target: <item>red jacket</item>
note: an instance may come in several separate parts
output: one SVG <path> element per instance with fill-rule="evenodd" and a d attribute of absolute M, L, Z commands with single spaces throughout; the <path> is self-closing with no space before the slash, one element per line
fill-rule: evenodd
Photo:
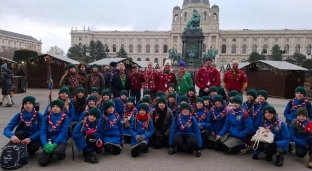
<path fill-rule="evenodd" d="M 159 91 L 165 92 L 168 88 L 170 86 L 168 85 L 172 83 L 176 84 L 176 78 L 174 73 L 172 72 L 168 73 L 170 74 L 164 74 L 163 72 L 159 72 L 161 73 L 158 73 L 158 81 L 159 79 L 157 89 Z"/>
<path fill-rule="evenodd" d="M 145 71 L 143 74 L 144 82 L 143 87 L 144 91 L 146 89 L 150 89 L 148 90 L 153 91 L 157 90 L 157 87 L 156 87 L 158 84 L 158 76 L 157 72 L 153 70 L 152 72 L 148 73 L 148 71 Z"/>
<path fill-rule="evenodd" d="M 211 88 L 209 87 L 214 86 L 219 87 L 221 83 L 220 73 L 219 72 L 216 68 L 212 67 L 211 66 L 208 72 L 208 70 L 205 66 L 201 68 L 200 68 L 196 74 L 195 79 L 195 84 L 200 88 L 198 89 Z"/>
<path fill-rule="evenodd" d="M 247 76 L 243 71 L 239 70 L 236 70 L 238 71 L 234 73 L 234 71 L 232 70 L 225 72 L 223 79 L 223 82 L 225 86 L 228 91 L 234 90 L 238 90 L 236 91 L 241 92 L 242 88 L 245 84 L 246 87 L 248 82 Z"/>
<path fill-rule="evenodd" d="M 131 90 L 140 90 L 142 87 L 143 82 L 144 84 L 144 78 L 143 74 L 139 72 L 139 73 L 136 74 L 132 73 L 129 75 L 130 89 Z"/>

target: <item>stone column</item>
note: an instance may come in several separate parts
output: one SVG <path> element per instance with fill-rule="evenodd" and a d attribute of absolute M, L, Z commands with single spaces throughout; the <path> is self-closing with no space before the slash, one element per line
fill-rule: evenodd
<path fill-rule="evenodd" d="M 198 49 L 199 53 L 198 54 L 198 58 L 201 58 L 202 54 L 202 41 L 200 41 L 198 42 L 199 48 Z"/>

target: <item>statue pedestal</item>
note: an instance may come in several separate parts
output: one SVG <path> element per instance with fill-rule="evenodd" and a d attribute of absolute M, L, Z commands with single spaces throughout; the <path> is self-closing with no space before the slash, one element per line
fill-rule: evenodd
<path fill-rule="evenodd" d="M 189 73 L 196 72 L 197 72 L 199 68 L 201 68 L 203 65 L 202 59 L 198 58 L 194 58 L 196 59 L 193 59 L 194 63 L 189 63 L 189 59 L 183 59 L 180 61 L 184 61 L 186 64 L 186 68 L 185 66 L 186 71 L 191 72 Z M 178 64 L 172 64 L 172 67 L 175 73 L 178 71 Z"/>

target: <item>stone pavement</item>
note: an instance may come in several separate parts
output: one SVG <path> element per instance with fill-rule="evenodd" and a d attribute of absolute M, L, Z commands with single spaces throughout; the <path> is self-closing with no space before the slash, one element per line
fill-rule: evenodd
<path fill-rule="evenodd" d="M 172 171 L 176 170 L 185 171 L 189 170 L 196 171 L 205 171 L 209 170 L 214 171 L 236 171 L 240 170 L 249 171 L 274 171 L 282 170 L 285 171 L 291 171 L 295 169 L 304 170 L 308 170 L 306 166 L 308 160 L 307 156 L 303 159 L 294 156 L 294 152 L 285 155 L 285 159 L 284 166 L 280 168 L 275 167 L 274 162 L 268 162 L 264 161 L 264 154 L 261 154 L 258 161 L 251 159 L 252 155 L 252 149 L 245 155 L 232 155 L 207 149 L 203 150 L 202 155 L 200 158 L 188 154 L 178 153 L 169 156 L 166 149 L 155 150 L 151 147 L 149 153 L 145 154 L 141 154 L 136 158 L 132 158 L 130 153 L 131 147 L 126 143 L 120 155 L 116 156 L 109 154 L 97 155 L 101 163 L 95 164 L 84 163 L 82 155 L 75 150 L 75 161 L 72 161 L 72 155 L 70 141 L 69 139 L 67 146 L 67 158 L 61 162 L 54 158 L 50 165 L 44 168 L 45 171 L 69 171 L 79 170 L 83 171 L 98 170 L 119 170 L 129 171 L 134 170 L 140 171 L 142 170 L 165 171 L 169 170 Z M 35 96 L 41 107 L 40 111 L 43 112 L 48 102 L 48 90 L 44 89 L 28 89 L 26 93 L 20 94 L 16 94 L 14 97 L 15 105 L 11 108 L 0 107 L 0 130 L 3 130 L 15 113 L 19 112 L 22 99 L 27 95 L 31 95 Z M 284 120 L 283 113 L 284 108 L 289 99 L 284 99 L 268 98 L 268 102 L 274 106 L 279 114 L 280 118 Z M 38 171 L 44 169 L 38 165 L 37 160 L 41 153 L 37 151 L 36 156 L 28 159 L 28 164 L 18 170 L 27 170 Z M 0 147 L 2 148 L 9 140 L 1 134 L 0 137 Z M 57 97 L 58 90 L 53 90 L 53 97 Z"/>

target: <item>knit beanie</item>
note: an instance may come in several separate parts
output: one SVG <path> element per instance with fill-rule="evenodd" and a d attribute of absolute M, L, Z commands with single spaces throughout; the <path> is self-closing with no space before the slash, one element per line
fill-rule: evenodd
<path fill-rule="evenodd" d="M 93 100 L 95 103 L 97 100 L 97 98 L 93 95 L 92 95 L 88 97 L 87 102 L 90 102 L 88 101 Z"/>
<path fill-rule="evenodd" d="M 168 88 L 171 87 L 173 87 L 175 90 L 175 84 L 174 83 L 170 83 Z"/>
<path fill-rule="evenodd" d="M 90 110 L 89 111 L 87 114 L 88 115 L 92 115 L 96 117 L 98 120 L 100 118 L 101 112 L 97 107 L 95 107 Z"/>
<path fill-rule="evenodd" d="M 213 86 L 209 88 L 210 93 L 213 92 L 217 92 L 218 94 L 218 88 L 214 86 Z"/>
<path fill-rule="evenodd" d="M 110 97 L 110 92 L 107 90 L 103 90 L 102 92 L 102 96 L 106 95 Z"/>
<path fill-rule="evenodd" d="M 141 111 L 139 110 L 144 109 L 147 113 L 148 111 L 148 107 L 145 103 L 141 103 L 138 107 L 138 111 Z"/>
<path fill-rule="evenodd" d="M 181 61 L 180 62 L 178 66 L 179 67 L 186 67 L 186 66 L 185 62 Z"/>
<path fill-rule="evenodd" d="M 93 63 L 92 68 L 98 68 L 98 64 L 94 64 Z"/>
<path fill-rule="evenodd" d="M 64 103 L 61 99 L 57 99 L 53 101 L 52 101 L 50 106 L 51 108 L 55 105 L 56 105 L 62 110 L 64 107 Z"/>
<path fill-rule="evenodd" d="M 60 87 L 62 88 L 60 89 L 58 94 L 61 95 L 59 94 L 65 93 L 69 94 L 69 90 L 68 87 L 62 86 L 64 87 Z"/>
<path fill-rule="evenodd" d="M 221 95 L 216 95 L 215 97 L 214 95 L 213 101 L 214 103 L 217 102 L 217 101 L 222 103 L 223 101 L 223 99 Z"/>
<path fill-rule="evenodd" d="M 108 100 L 104 102 L 104 111 L 105 111 L 112 106 L 115 107 L 113 102 L 109 100 Z"/>
<path fill-rule="evenodd" d="M 268 96 L 268 95 L 267 91 L 263 90 L 259 90 L 257 93 L 257 96 L 262 95 L 265 99 L 266 101 Z"/>
<path fill-rule="evenodd" d="M 187 103 L 184 103 L 180 104 L 180 111 L 181 113 L 183 109 L 187 109 L 191 112 L 192 111 L 190 105 Z"/>
<path fill-rule="evenodd" d="M 247 91 L 247 95 L 250 95 L 254 97 L 255 100 L 257 98 L 257 94 L 256 90 L 252 89 L 251 89 Z"/>
<path fill-rule="evenodd" d="M 117 65 L 117 63 L 113 61 L 112 62 L 111 61 L 109 65 L 113 67 L 116 67 Z"/>
<path fill-rule="evenodd" d="M 6 69 L 7 68 L 7 64 L 5 62 L 2 66 L 1 64 L 1 69 Z"/>
<path fill-rule="evenodd" d="M 109 92 L 110 93 L 111 93 L 111 89 L 109 88 L 104 89 Z"/>
<path fill-rule="evenodd" d="M 156 96 L 158 97 L 166 95 L 163 93 L 165 92 L 160 91 L 158 91 Z"/>
<path fill-rule="evenodd" d="M 212 61 L 212 58 L 208 56 L 209 57 L 204 58 L 204 62 L 208 61 L 208 60 Z"/>
<path fill-rule="evenodd" d="M 172 98 L 176 99 L 176 94 L 174 93 L 169 93 L 168 98 L 172 97 Z"/>
<path fill-rule="evenodd" d="M 29 102 L 33 104 L 35 107 L 35 101 L 36 101 L 35 97 L 31 96 L 27 96 L 23 98 L 22 103 L 24 106 L 24 103 Z"/>
<path fill-rule="evenodd" d="M 143 97 L 142 102 L 143 103 L 150 103 L 150 98 L 148 96 L 144 96 L 146 97 Z"/>
<path fill-rule="evenodd" d="M 180 101 L 184 101 L 188 102 L 188 100 L 187 96 L 183 95 L 182 95 L 180 99 Z"/>
<path fill-rule="evenodd" d="M 195 89 L 195 87 L 194 86 L 190 86 L 188 89 L 188 91 L 191 91 L 196 92 Z"/>
<path fill-rule="evenodd" d="M 99 91 L 97 87 L 92 87 L 90 91 L 91 93 L 96 91 L 97 93 Z"/>
<path fill-rule="evenodd" d="M 295 89 L 295 93 L 299 92 L 305 96 L 306 96 L 306 89 L 304 87 L 300 86 Z"/>
<path fill-rule="evenodd" d="M 133 97 L 128 97 L 127 99 L 127 103 L 130 102 L 132 102 L 134 105 L 135 101 Z"/>
<path fill-rule="evenodd" d="M 238 103 L 238 104 L 242 105 L 242 101 L 240 96 L 236 95 L 231 101 L 231 103 Z"/>
<path fill-rule="evenodd" d="M 205 100 L 209 100 L 209 96 L 202 96 L 202 98 L 205 102 Z"/>
<path fill-rule="evenodd" d="M 157 101 L 157 106 L 159 103 L 163 103 L 166 104 L 166 100 L 164 96 L 162 96 L 158 98 Z"/>
<path fill-rule="evenodd" d="M 217 93 L 222 96 L 225 96 L 226 94 L 226 93 L 223 87 L 219 86 L 221 87 L 218 87 L 218 92 Z"/>
<path fill-rule="evenodd" d="M 236 90 L 232 90 L 231 92 L 230 90 L 229 97 L 233 97 L 239 94 L 240 93 Z"/>
<path fill-rule="evenodd" d="M 124 95 L 127 97 L 128 97 L 128 91 L 126 90 L 122 90 L 120 94 L 121 96 Z"/>
<path fill-rule="evenodd" d="M 204 100 L 203 99 L 199 97 L 199 98 L 196 99 L 196 103 L 200 102 L 204 104 Z"/>
<path fill-rule="evenodd" d="M 76 91 L 76 93 L 77 95 L 80 91 L 81 92 L 85 94 L 85 89 L 83 87 L 79 87 Z"/>
<path fill-rule="evenodd" d="M 68 66 L 68 70 L 70 70 L 71 68 L 75 68 L 77 67 L 73 64 L 69 64 Z"/>
<path fill-rule="evenodd" d="M 266 105 L 263 109 L 263 113 L 264 115 L 266 110 L 267 110 L 271 112 L 273 112 L 273 114 L 276 114 L 276 111 L 274 107 L 270 105 Z"/>
<path fill-rule="evenodd" d="M 296 115 L 298 116 L 299 115 L 303 115 L 307 117 L 308 119 L 308 111 L 306 107 L 299 107 L 296 111 Z"/>
<path fill-rule="evenodd" d="M 145 94 L 151 95 L 151 91 L 148 89 L 147 89 L 143 91 L 143 96 L 147 95 Z"/>

